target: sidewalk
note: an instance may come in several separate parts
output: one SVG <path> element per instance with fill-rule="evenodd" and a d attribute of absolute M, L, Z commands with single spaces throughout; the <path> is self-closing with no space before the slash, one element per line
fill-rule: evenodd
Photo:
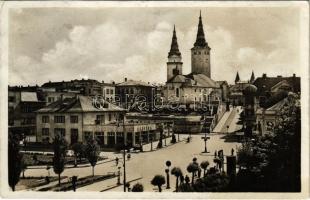
<path fill-rule="evenodd" d="M 180 133 L 179 138 L 180 139 L 178 142 L 178 136 L 179 135 L 175 134 L 176 138 L 176 143 L 171 143 L 171 138 L 173 137 L 166 138 L 166 142 L 165 139 L 162 139 L 162 148 L 157 148 L 157 146 L 159 142 L 160 141 L 156 141 L 152 142 L 153 150 L 151 150 L 151 143 L 145 144 L 143 146 L 143 152 L 139 152 L 139 153 L 155 151 L 158 150 L 163 149 L 170 146 L 178 143 L 181 142 L 185 141 L 187 139 L 188 135 L 183 135 L 185 134 L 181 135 Z"/>
<path fill-rule="evenodd" d="M 231 114 L 232 113 L 232 109 L 229 109 L 231 110 L 224 113 L 224 114 L 216 126 L 213 130 L 212 133 L 221 133 L 222 130 L 228 118 Z"/>
<path fill-rule="evenodd" d="M 231 133 L 235 131 L 239 128 L 240 128 L 240 125 L 236 124 L 238 122 L 239 118 L 239 116 L 242 110 L 240 106 L 233 108 L 231 108 L 229 112 L 224 113 L 223 117 L 222 118 L 216 126 L 212 132 L 213 133 Z M 229 127 L 227 131 L 227 126 L 229 126 Z"/>

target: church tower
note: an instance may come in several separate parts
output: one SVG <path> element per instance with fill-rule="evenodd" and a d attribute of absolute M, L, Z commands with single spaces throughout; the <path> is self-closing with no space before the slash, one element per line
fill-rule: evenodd
<path fill-rule="evenodd" d="M 176 35 L 175 26 L 174 27 L 172 41 L 170 50 L 168 54 L 167 71 L 167 81 L 171 79 L 173 76 L 182 74 L 182 66 L 183 62 L 182 61 L 182 57 L 178 47 L 178 44 Z"/>
<path fill-rule="evenodd" d="M 206 43 L 203 27 L 201 15 L 201 10 L 200 12 L 199 21 L 197 34 L 196 41 L 194 44 L 194 46 L 191 50 L 191 59 L 192 73 L 197 74 L 203 74 L 210 78 L 211 78 L 210 53 L 211 48 L 209 47 L 207 41 Z"/>

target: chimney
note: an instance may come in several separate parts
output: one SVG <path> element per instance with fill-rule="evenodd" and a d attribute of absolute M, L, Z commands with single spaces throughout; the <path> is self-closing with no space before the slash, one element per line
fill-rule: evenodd
<path fill-rule="evenodd" d="M 282 78 L 282 76 L 280 75 L 278 75 L 277 78 Z"/>
<path fill-rule="evenodd" d="M 125 80 L 126 83 L 127 81 L 127 77 L 126 76 L 124 80 Z"/>
<path fill-rule="evenodd" d="M 115 81 L 113 81 L 112 84 L 115 85 Z"/>
<path fill-rule="evenodd" d="M 265 78 L 267 78 L 267 74 L 265 72 L 262 77 Z"/>
<path fill-rule="evenodd" d="M 294 72 L 293 75 L 294 79 L 296 76 L 296 74 Z"/>
<path fill-rule="evenodd" d="M 102 80 L 102 83 L 104 83 L 104 80 Z"/>

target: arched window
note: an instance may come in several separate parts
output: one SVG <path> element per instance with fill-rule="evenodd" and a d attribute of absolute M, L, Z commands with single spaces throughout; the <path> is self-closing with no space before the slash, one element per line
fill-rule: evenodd
<path fill-rule="evenodd" d="M 179 97 L 179 88 L 176 88 L 176 97 Z"/>

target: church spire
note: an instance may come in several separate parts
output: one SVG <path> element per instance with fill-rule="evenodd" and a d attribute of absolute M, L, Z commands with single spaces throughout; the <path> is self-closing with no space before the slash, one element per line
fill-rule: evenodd
<path fill-rule="evenodd" d="M 181 54 L 178 47 L 177 37 L 176 35 L 175 26 L 174 24 L 173 34 L 171 46 L 170 51 L 168 54 L 168 58 L 169 57 L 173 55 L 181 56 Z"/>
<path fill-rule="evenodd" d="M 237 70 L 236 78 L 235 79 L 235 83 L 239 82 L 240 80 L 239 74 Z"/>
<path fill-rule="evenodd" d="M 196 42 L 194 44 L 195 48 L 196 46 L 200 47 L 204 47 L 208 46 L 207 41 L 206 43 L 203 27 L 201 14 L 201 10 L 200 13 L 198 26 L 198 30 L 197 33 Z"/>
<path fill-rule="evenodd" d="M 251 78 L 250 79 L 250 83 L 253 83 L 255 80 L 254 71 L 252 71 Z"/>

